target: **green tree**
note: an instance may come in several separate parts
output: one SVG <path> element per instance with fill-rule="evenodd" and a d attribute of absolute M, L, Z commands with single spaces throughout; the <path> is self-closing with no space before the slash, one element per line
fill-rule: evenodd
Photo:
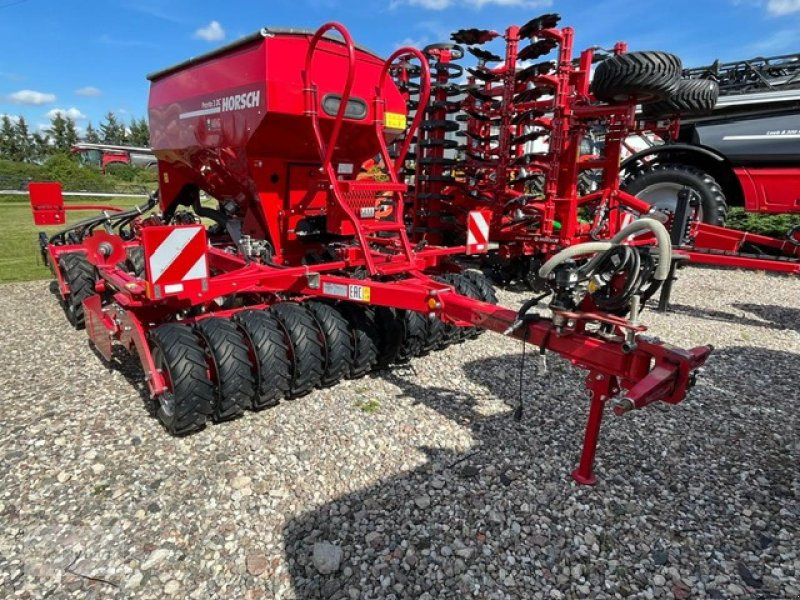
<path fill-rule="evenodd" d="M 14 160 L 18 152 L 17 148 L 15 127 L 11 119 L 8 115 L 3 115 L 0 121 L 0 157 L 9 160 Z"/>
<path fill-rule="evenodd" d="M 76 124 L 75 120 L 68 116 L 65 121 L 66 121 L 65 130 L 65 141 L 67 145 L 67 150 L 71 148 L 77 143 L 79 138 Z"/>
<path fill-rule="evenodd" d="M 126 134 L 125 127 L 117 119 L 113 112 L 108 112 L 105 117 L 105 121 L 100 124 L 100 136 L 103 143 L 110 144 L 123 144 L 126 140 Z"/>
<path fill-rule="evenodd" d="M 24 118 L 25 117 L 20 116 L 15 125 L 15 136 L 17 148 L 17 155 L 11 159 L 21 162 L 30 162 L 33 157 L 33 141 L 30 134 L 27 123 Z"/>
<path fill-rule="evenodd" d="M 137 146 L 150 146 L 150 135 L 148 123 L 145 118 L 137 119 L 132 119 L 129 128 L 130 132 L 128 140 L 131 144 Z"/>
<path fill-rule="evenodd" d="M 70 147 L 67 137 L 67 119 L 58 111 L 51 119 L 51 123 L 48 132 L 52 138 L 54 149 L 58 152 L 68 152 Z"/>
<path fill-rule="evenodd" d="M 51 145 L 49 136 L 47 134 L 37 133 L 32 134 L 33 150 L 33 156 L 35 160 L 42 161 L 52 154 L 53 150 L 53 146 Z"/>
<path fill-rule="evenodd" d="M 92 126 L 91 122 L 88 122 L 85 132 L 84 137 L 84 141 L 88 143 L 95 143 L 95 144 L 100 142 L 100 138 L 98 133 L 96 129 Z"/>

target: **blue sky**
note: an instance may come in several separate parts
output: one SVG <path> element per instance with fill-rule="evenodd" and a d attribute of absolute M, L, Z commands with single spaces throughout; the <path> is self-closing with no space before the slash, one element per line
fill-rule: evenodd
<path fill-rule="evenodd" d="M 125 119 L 146 114 L 148 90 L 145 74 L 216 47 L 265 26 L 315 27 L 328 20 L 339 20 L 349 27 L 356 41 L 384 55 L 403 43 L 419 45 L 446 40 L 450 32 L 461 27 L 502 28 L 512 23 L 520 24 L 543 12 L 560 12 L 563 24 L 575 27 L 577 49 L 595 45 L 610 47 L 619 38 L 629 42 L 631 49 L 663 49 L 681 54 L 687 67 L 710 63 L 714 58 L 733 59 L 800 51 L 800 0 L 399 0 L 228 0 L 224 3 L 199 0 L 71 0 L 0 0 L 0 114 L 24 115 L 33 128 L 48 123 L 53 110 L 63 110 L 84 127 L 89 118 L 95 125 L 109 109 Z"/>

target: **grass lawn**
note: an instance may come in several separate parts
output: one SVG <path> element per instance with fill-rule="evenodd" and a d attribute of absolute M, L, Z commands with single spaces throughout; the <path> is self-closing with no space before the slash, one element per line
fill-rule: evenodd
<path fill-rule="evenodd" d="M 37 280 L 50 278 L 50 272 L 42 263 L 39 252 L 38 241 L 38 231 L 54 233 L 62 227 L 38 227 L 34 225 L 31 209 L 26 196 L 2 196 L 0 200 L 0 283 Z M 145 198 L 137 199 L 124 198 L 117 200 L 109 198 L 68 198 L 67 203 L 107 204 L 123 207 L 130 207 L 144 202 Z M 68 222 L 74 222 L 91 216 L 96 213 L 92 211 L 67 211 Z"/>

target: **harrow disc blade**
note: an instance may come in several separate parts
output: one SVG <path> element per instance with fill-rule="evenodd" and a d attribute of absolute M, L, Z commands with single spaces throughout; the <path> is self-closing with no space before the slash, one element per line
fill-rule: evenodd
<path fill-rule="evenodd" d="M 557 45 L 557 41 L 550 39 L 542 39 L 528 46 L 519 52 L 518 59 L 522 61 L 535 59 L 550 53 Z"/>
<path fill-rule="evenodd" d="M 503 60 L 500 56 L 489 51 L 480 48 L 474 47 L 468 47 L 467 50 L 469 52 L 478 59 L 485 62 L 499 62 Z"/>
<path fill-rule="evenodd" d="M 532 19 L 519 29 L 519 38 L 531 38 L 535 33 L 544 29 L 550 29 L 556 26 L 560 22 L 561 18 L 559 14 L 553 13 L 547 13 Z"/>
<path fill-rule="evenodd" d="M 457 43 L 473 45 L 476 44 L 484 44 L 494 39 L 500 35 L 497 31 L 473 28 L 468 29 L 461 29 L 451 34 L 451 39 Z"/>

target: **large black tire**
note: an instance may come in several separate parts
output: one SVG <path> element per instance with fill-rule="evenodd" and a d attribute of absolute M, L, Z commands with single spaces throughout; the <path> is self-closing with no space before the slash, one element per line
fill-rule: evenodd
<path fill-rule="evenodd" d="M 349 327 L 353 342 L 353 358 L 350 364 L 349 378 L 353 379 L 366 375 L 378 363 L 379 334 L 372 315 L 367 313 L 366 308 L 350 303 L 340 303 L 337 307 L 348 322 Z"/>
<path fill-rule="evenodd" d="M 145 264 L 144 251 L 141 246 L 136 246 L 134 247 L 130 247 L 126 249 L 127 256 L 126 267 L 133 275 L 139 279 L 145 279 Z"/>
<path fill-rule="evenodd" d="M 710 113 L 714 108 L 719 96 L 719 86 L 716 81 L 704 79 L 693 79 L 689 80 L 680 80 L 677 88 L 670 97 L 662 101 L 643 105 L 643 114 L 647 117 L 655 118 L 668 117 L 679 115 L 701 115 Z"/>
<path fill-rule="evenodd" d="M 470 280 L 478 290 L 479 294 L 478 300 L 493 304 L 497 304 L 498 300 L 495 289 L 490 280 L 482 271 L 475 269 L 466 269 L 462 274 Z"/>
<path fill-rule="evenodd" d="M 332 306 L 326 303 L 318 301 L 310 301 L 306 305 L 311 312 L 324 336 L 323 340 L 325 345 L 325 358 L 324 369 L 320 384 L 325 387 L 334 385 L 349 375 L 353 358 L 354 351 L 353 346 L 354 342 L 349 329 L 347 320 Z"/>
<path fill-rule="evenodd" d="M 245 337 L 230 319 L 211 317 L 198 322 L 195 327 L 197 332 L 204 341 L 213 369 L 215 389 L 212 417 L 217 422 L 229 420 L 239 417 L 251 406 L 256 393 L 256 369 L 251 362 L 249 350 Z"/>
<path fill-rule="evenodd" d="M 290 386 L 292 365 L 289 350 L 289 345 L 285 339 L 283 330 L 274 317 L 266 311 L 251 310 L 237 313 L 235 319 L 249 343 L 251 355 L 258 371 L 257 392 L 253 397 L 250 406 L 251 410 L 260 410 L 276 405 L 287 395 Z"/>
<path fill-rule="evenodd" d="M 695 167 L 677 163 L 664 163 L 651 166 L 627 178 L 623 187 L 626 192 L 639 197 L 658 207 L 674 212 L 677 205 L 677 195 L 682 188 L 687 187 L 695 191 L 700 196 L 700 208 L 694 218 L 713 225 L 724 225 L 728 209 L 725 195 L 716 180 L 707 173 Z"/>
<path fill-rule="evenodd" d="M 276 317 L 284 332 L 285 338 L 289 345 L 292 365 L 289 393 L 289 398 L 295 398 L 308 394 L 321 382 L 324 370 L 325 360 L 325 351 L 322 333 L 311 313 L 307 308 L 295 302 L 283 302 L 273 305 L 270 309 L 270 313 Z"/>
<path fill-rule="evenodd" d="M 611 103 L 626 102 L 633 98 L 642 103 L 660 101 L 670 97 L 677 87 L 682 71 L 682 64 L 680 58 L 672 54 L 655 51 L 640 51 L 613 56 L 598 64 L 591 85 L 592 92 L 599 100 Z"/>
<path fill-rule="evenodd" d="M 156 368 L 161 371 L 166 381 L 169 391 L 160 397 L 156 412 L 157 417 L 169 432 L 174 435 L 185 435 L 202 429 L 212 413 L 214 386 L 208 375 L 208 366 L 205 353 L 200 341 L 190 327 L 178 324 L 164 324 L 151 331 L 149 337 L 153 357 Z"/>
<path fill-rule="evenodd" d="M 397 362 L 406 362 L 412 358 L 421 355 L 424 351 L 428 330 L 427 323 L 428 319 L 424 314 L 414 311 L 400 311 L 401 315 L 400 319 L 403 326 L 403 338 L 402 343 L 397 353 L 396 358 Z"/>
<path fill-rule="evenodd" d="M 368 309 L 372 314 L 372 318 L 378 331 L 378 356 L 375 369 L 385 369 L 398 360 L 398 356 L 403 346 L 405 331 L 404 323 L 396 310 L 384 307 L 377 307 L 374 309 Z"/>
<path fill-rule="evenodd" d="M 449 343 L 445 336 L 445 324 L 438 318 L 427 319 L 425 334 L 425 338 L 420 355 L 424 355 L 432 351 L 446 347 Z"/>
<path fill-rule="evenodd" d="M 479 287 L 466 273 L 462 272 L 454 276 L 456 291 L 460 294 L 478 300 L 484 301 L 483 291 Z M 476 338 L 483 331 L 475 327 L 467 327 L 463 329 L 463 338 Z"/>
<path fill-rule="evenodd" d="M 61 303 L 69 322 L 76 329 L 83 329 L 85 325 L 85 317 L 83 301 L 87 298 L 95 294 L 96 273 L 94 268 L 88 261 L 83 253 L 75 252 L 60 255 L 58 264 L 62 277 L 69 288 L 69 294 Z"/>

